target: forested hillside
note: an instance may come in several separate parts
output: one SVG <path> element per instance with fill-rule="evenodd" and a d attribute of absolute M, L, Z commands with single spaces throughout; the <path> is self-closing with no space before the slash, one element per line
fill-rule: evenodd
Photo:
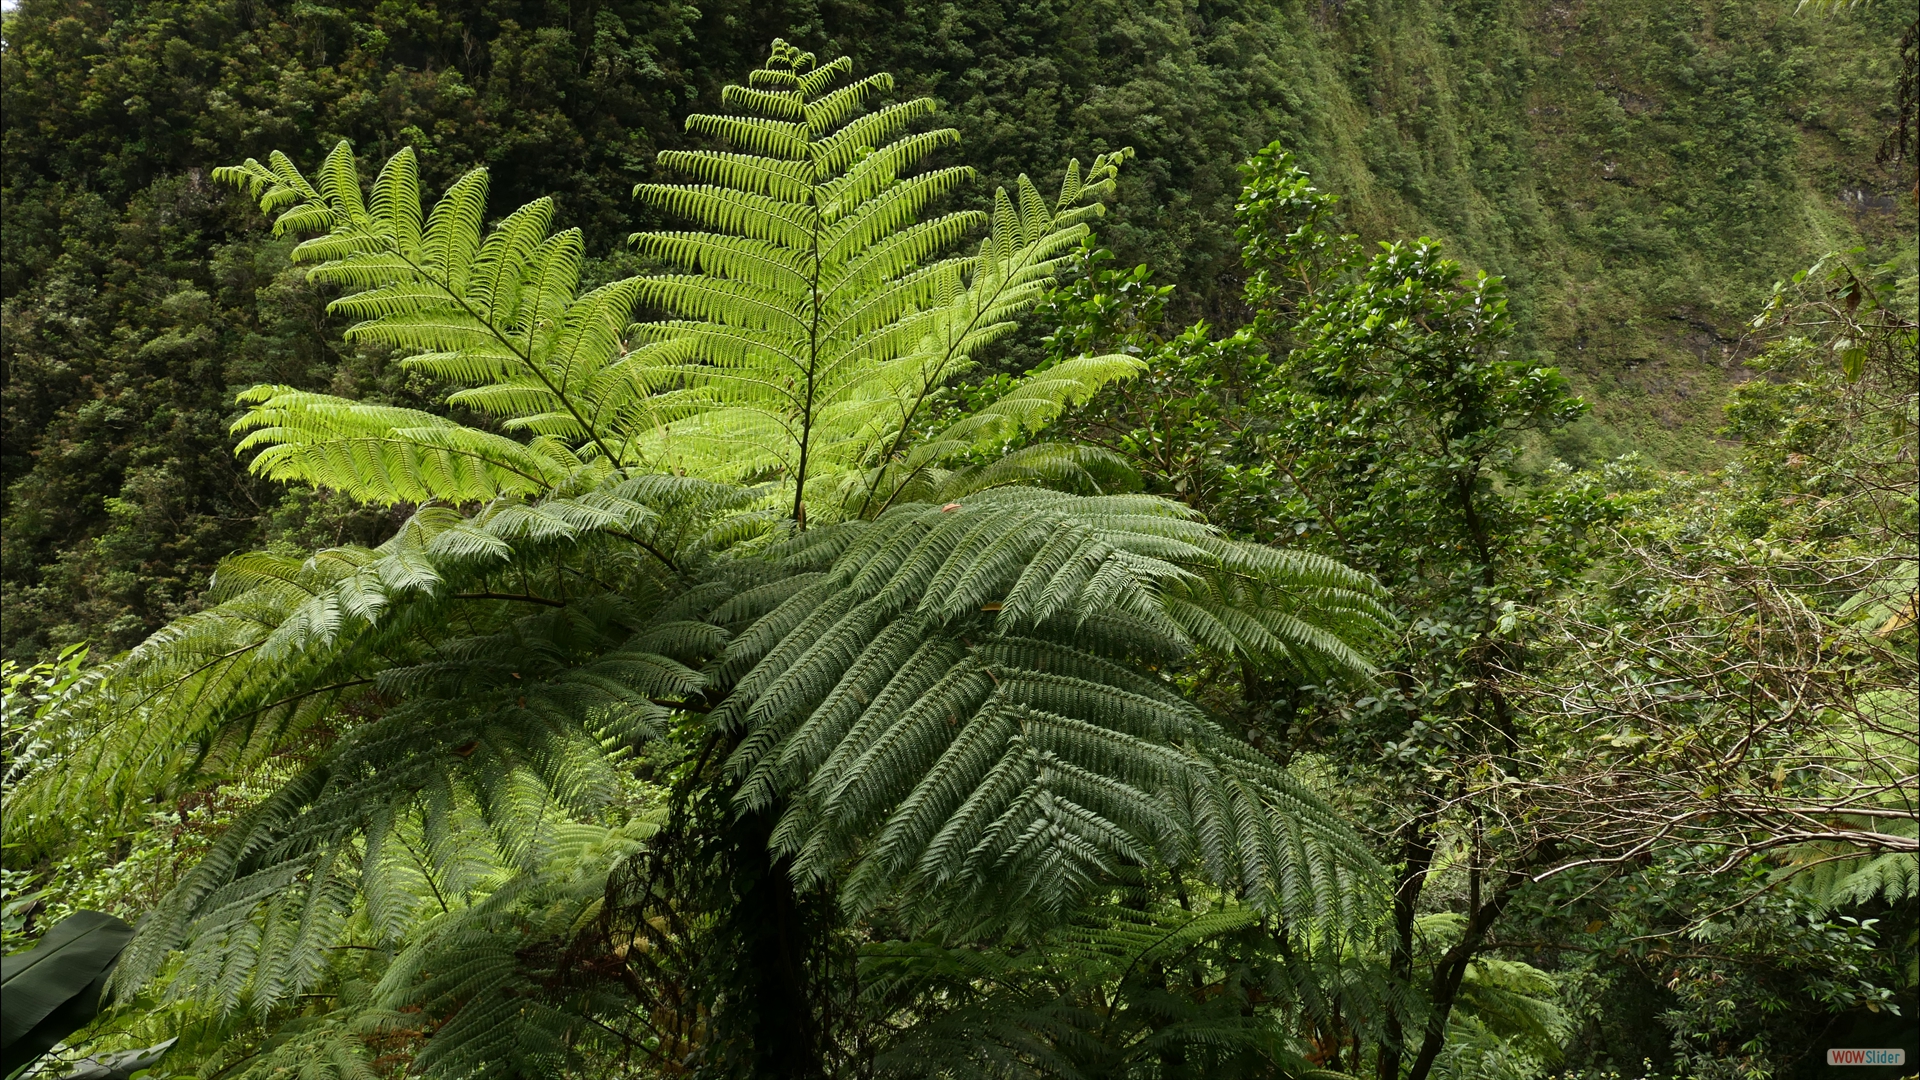
<path fill-rule="evenodd" d="M 1558 454 L 1579 465 L 1633 450 L 1674 466 L 1718 461 L 1719 396 L 1740 374 L 1742 329 L 1775 281 L 1825 252 L 1860 245 L 1889 254 L 1914 228 L 1875 152 L 1892 118 L 1900 5 L 1879 5 L 1838 18 L 1796 17 L 1785 0 L 1723 2 L 1150 4 L 748 4 L 24 3 L 6 20 L 3 214 L 6 654 L 20 658 L 83 639 L 117 650 L 198 603 L 215 560 L 240 545 L 377 537 L 386 524 L 328 500 L 247 480 L 226 430 L 236 390 L 264 380 L 406 403 L 432 399 L 376 349 L 339 347 L 317 292 L 234 195 L 207 182 L 209 164 L 279 148 L 316 153 L 346 137 L 366 163 L 411 144 L 433 191 L 475 163 L 489 165 L 502 206 L 550 193 L 559 223 L 585 226 L 598 279 L 637 265 L 619 239 L 658 220 L 628 192 L 656 175 L 655 152 L 687 143 L 680 124 L 779 34 L 899 75 L 903 91 L 930 94 L 964 138 L 957 153 L 987 178 L 958 197 L 977 200 L 1022 170 L 1044 176 L 1062 160 L 1131 145 L 1139 155 L 1099 236 L 1125 262 L 1146 261 L 1188 315 L 1230 313 L 1239 289 L 1231 220 L 1240 160 L 1278 138 L 1346 201 L 1350 226 L 1368 239 L 1433 234 L 1468 263 L 1506 276 L 1522 352 L 1564 367 L 1595 406 L 1594 417 L 1555 437 Z"/>
<path fill-rule="evenodd" d="M 210 2 L 107 6 L 27 1 L 4 15 L 4 640 L 0 640 L 0 1077 L 27 1080 L 1909 1080 L 1920 1050 L 1920 184 L 1920 23 L 1910 5 L 1815 0 L 860 7 Z"/>

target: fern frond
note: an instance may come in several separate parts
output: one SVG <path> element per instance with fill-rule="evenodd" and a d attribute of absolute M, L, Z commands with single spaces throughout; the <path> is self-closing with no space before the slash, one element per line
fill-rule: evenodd
<path fill-rule="evenodd" d="M 508 494 L 533 495 L 557 488 L 578 472 L 582 465 L 559 447 L 528 446 L 423 412 L 268 386 L 248 390 L 239 400 L 252 406 L 232 427 L 247 434 L 236 447 L 237 453 L 264 446 L 250 464 L 251 470 L 266 477 L 340 491 L 361 502 L 380 505 L 442 501 L 455 504 L 484 501 Z"/>
<path fill-rule="evenodd" d="M 234 557 L 214 575 L 209 609 L 175 622 L 74 688 L 57 723 L 47 728 L 34 770 L 9 791 L 9 818 L 24 830 L 129 811 L 169 783 L 249 771 L 383 681 L 403 690 L 419 665 L 457 633 L 489 635 L 504 621 L 544 609 L 609 621 L 608 638 L 588 637 L 590 654 L 575 661 L 587 675 L 597 671 L 589 660 L 631 638 L 683 665 L 719 643 L 713 632 L 684 630 L 685 621 L 706 611 L 673 606 L 683 594 L 723 599 L 688 587 L 675 575 L 737 545 L 757 543 L 769 530 L 754 493 L 681 477 L 584 480 L 585 490 L 528 501 L 502 496 L 467 518 L 446 507 L 424 506 L 379 548 L 335 548 L 301 559 L 255 554 Z M 574 559 L 599 581 L 616 576 L 628 591 L 620 602 L 563 600 Z M 600 690 L 589 696 L 600 707 L 646 720 L 658 711 Z M 634 691 L 640 697 L 672 698 L 691 688 L 684 672 Z M 636 613 L 631 604 L 652 604 L 662 615 L 657 625 Z M 583 686 L 552 691 L 582 700 Z"/>
<path fill-rule="evenodd" d="M 635 195 L 714 231 L 639 234 L 641 249 L 683 264 L 694 273 L 648 282 L 644 299 L 673 318 L 634 328 L 637 337 L 656 342 L 684 339 L 691 347 L 648 375 L 650 386 L 679 389 L 643 413 L 653 427 L 632 432 L 632 444 L 641 459 L 714 477 L 776 476 L 804 514 L 809 486 L 842 496 L 816 500 L 815 519 L 870 511 L 885 503 L 857 481 L 898 457 L 932 391 L 970 366 L 972 353 L 1011 327 L 1011 320 L 1038 300 L 1061 255 L 1085 233 L 1082 197 L 1100 198 L 1123 153 L 1096 162 L 1097 183 L 1071 185 L 1070 198 L 1049 208 L 1023 179 L 1018 200 L 1002 193 L 991 216 L 959 212 L 921 220 L 929 205 L 972 177 L 958 166 L 907 176 L 907 171 L 956 135 L 948 130 L 910 134 L 907 127 L 933 109 L 930 100 L 913 100 L 864 111 L 892 82 L 882 75 L 841 84 L 849 67 L 838 62 L 799 75 L 779 47 L 767 67 L 722 100 L 752 116 L 692 118 L 689 129 L 726 138 L 734 150 L 673 152 L 660 160 L 702 182 L 640 185 Z M 1064 404 L 1137 368 L 1110 360 L 1086 360 L 1030 382 L 966 435 L 968 449 L 997 432 L 1043 424 Z M 981 224 L 991 237 L 980 257 L 941 258 L 941 252 Z"/>
<path fill-rule="evenodd" d="M 520 208 L 483 235 L 487 177 L 480 169 L 456 181 L 421 224 L 416 170 L 410 149 L 394 156 L 376 182 L 371 208 L 363 201 L 349 148 L 343 141 L 328 157 L 316 189 L 279 157 L 271 168 L 254 161 L 215 174 L 249 189 L 269 209 L 292 203 L 275 225 L 284 231 L 325 232 L 296 248 L 295 258 L 316 263 L 308 275 L 351 289 L 331 307 L 360 320 L 347 331 L 350 339 L 383 343 L 414 354 L 414 362 L 443 377 L 469 383 L 488 402 L 531 410 L 510 418 L 518 427 L 569 440 L 568 456 L 618 468 L 629 463 L 611 442 L 637 410 L 634 380 L 607 376 L 628 356 L 623 330 L 640 295 L 637 281 L 617 282 L 577 296 L 583 245 L 576 229 L 549 235 L 553 203 L 543 198 Z M 268 474 L 316 483 L 331 475 L 343 491 L 376 503 L 436 498 L 468 501 L 504 491 L 548 491 L 556 478 L 522 468 L 520 482 L 504 481 L 499 462 L 514 455 L 506 440 L 439 421 L 359 409 L 355 442 L 314 432 L 316 411 L 332 413 L 323 424 L 339 425 L 345 402 L 320 410 L 317 397 L 297 402 L 282 392 L 278 403 L 260 400 L 265 410 L 306 414 L 304 421 L 282 425 L 262 415 L 242 422 L 254 431 L 245 446 L 265 448 Z M 426 428 L 447 444 L 427 452 L 409 447 Z M 474 460 L 459 467 L 458 454 Z"/>
<path fill-rule="evenodd" d="M 1372 860 L 1326 805 L 1254 752 L 1231 739 L 1177 693 L 1084 650 L 1089 628 L 1111 611 L 1159 638 L 1160 649 L 1184 650 L 1188 583 L 1258 564 L 1167 504 L 1133 497 L 1081 498 L 1012 488 L 971 498 L 966 505 L 898 507 L 859 531 L 827 571 L 736 637 L 719 677 L 741 672 L 713 720 L 745 732 L 730 762 L 742 813 L 780 808 L 773 843 L 804 879 L 826 882 L 852 863 L 840 895 L 856 913 L 886 901 L 946 910 L 1016 903 L 1043 915 L 1063 912 L 1123 862 L 1190 868 L 1239 889 L 1258 904 L 1317 922 L 1343 913 Z M 1297 629 L 1288 645 L 1334 663 L 1358 660 L 1338 636 Z M 1283 628 L 1270 598 L 1241 600 L 1250 611 Z M 1291 584 L 1270 565 L 1262 582 L 1277 594 Z M 1079 563 L 1087 572 L 1066 576 L 1059 568 Z M 1317 597 L 1324 582 L 1304 572 Z"/>
<path fill-rule="evenodd" d="M 1274 997 L 1276 971 L 1270 963 L 1248 962 L 1245 947 L 1263 935 L 1258 916 L 1242 905 L 1226 903 L 1202 913 L 1139 911 L 1103 903 L 1015 952 L 948 946 L 929 941 L 875 943 L 862 950 L 862 975 L 872 999 L 926 1002 L 932 1015 L 896 1034 L 877 1055 L 876 1072 L 881 1076 L 1032 1077 L 1154 1074 L 1171 1059 L 1198 1076 L 1337 1076 L 1317 1072 L 1295 1054 Z"/>

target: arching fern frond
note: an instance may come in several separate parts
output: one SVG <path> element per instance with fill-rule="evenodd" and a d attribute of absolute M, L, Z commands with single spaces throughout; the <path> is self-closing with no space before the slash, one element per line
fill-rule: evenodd
<path fill-rule="evenodd" d="M 215 178 L 243 186 L 277 217 L 276 232 L 321 232 L 294 249 L 295 261 L 314 262 L 308 277 L 349 289 L 330 309 L 360 320 L 347 330 L 348 339 L 386 344 L 408 354 L 402 362 L 470 388 L 453 400 L 498 415 L 509 427 L 559 440 L 537 458 L 596 459 L 604 469 L 629 463 L 615 448 L 620 425 L 644 392 L 620 365 L 629 353 L 623 333 L 641 290 L 636 278 L 577 294 L 583 244 L 577 229 L 550 234 L 552 200 L 529 202 L 483 234 L 487 181 L 485 170 L 471 171 L 452 186 L 422 223 L 416 163 L 410 147 L 392 157 L 365 201 L 349 147 L 343 141 L 325 160 L 317 184 L 301 176 L 284 154 L 215 170 Z M 553 468 L 514 459 L 510 441 L 450 422 L 274 388 L 252 394 L 254 409 L 235 426 L 251 433 L 242 448 L 266 447 L 254 467 L 272 476 L 332 486 L 364 501 L 378 503 L 418 497 L 454 498 L 480 491 L 534 491 L 553 481 Z"/>
<path fill-rule="evenodd" d="M 260 386 L 241 394 L 239 401 L 253 406 L 233 427 L 248 433 L 235 448 L 240 452 L 264 446 L 251 463 L 251 470 L 268 478 L 348 492 L 361 501 L 384 505 L 438 501 L 455 504 L 488 501 L 502 495 L 538 495 L 560 487 L 580 474 L 584 466 L 563 442 L 548 438 L 528 445 L 416 410 L 374 405 L 277 386 Z"/>
<path fill-rule="evenodd" d="M 1792 891 L 1819 911 L 1869 904 L 1880 898 L 1893 905 L 1920 896 L 1920 856 L 1904 852 L 1889 852 L 1873 856 L 1854 855 L 1856 850 L 1836 844 L 1807 844 L 1789 850 L 1790 861 L 1775 874 L 1786 879 Z M 1912 833 L 1911 825 L 1903 830 Z"/>
<path fill-rule="evenodd" d="M 851 536 L 831 564 L 737 635 L 715 676 L 734 687 L 711 719 L 742 736 L 730 764 L 742 810 L 779 812 L 772 843 L 804 880 L 831 881 L 848 865 L 842 899 L 855 912 L 896 900 L 934 913 L 987 905 L 1058 915 L 1123 864 L 1183 867 L 1301 920 L 1338 919 L 1372 861 L 1331 809 L 1136 664 L 1191 650 L 1196 613 L 1245 624 L 1238 636 L 1223 630 L 1221 645 L 1237 648 L 1253 636 L 1327 672 L 1366 670 L 1342 637 L 1382 616 L 1367 581 L 1333 564 L 1255 556 L 1157 498 L 1086 498 L 1009 488 L 952 505 L 896 507 L 869 525 L 841 525 Z M 1243 593 L 1223 600 L 1206 594 L 1207 581 L 1240 580 Z M 1311 624 L 1323 610 L 1354 621 L 1332 631 Z"/>
<path fill-rule="evenodd" d="M 419 918 L 427 895 L 443 905 L 507 871 L 543 863 L 572 843 L 569 821 L 607 803 L 622 786 L 614 771 L 620 749 L 657 736 L 672 707 L 658 703 L 698 692 L 704 680 L 681 659 L 641 650 L 622 626 L 624 612 L 603 603 L 598 609 L 521 615 L 493 635 L 450 640 L 415 664 L 387 672 L 377 681 L 378 699 L 393 702 L 378 718 L 349 730 L 278 792 L 221 836 L 199 865 L 150 912 L 115 973 L 122 986 L 135 987 L 158 971 L 170 949 L 185 948 L 183 980 L 224 1010 L 250 1009 L 262 1013 L 311 987 L 360 894 L 373 927 L 407 928 Z"/>
<path fill-rule="evenodd" d="M 686 629 L 704 610 L 684 578 L 727 549 L 759 542 L 776 525 L 753 508 L 757 493 L 684 478 L 642 477 L 532 501 L 502 496 L 468 517 L 443 507 L 423 507 L 380 547 L 327 549 L 304 559 L 257 553 L 232 557 L 215 573 L 210 608 L 172 623 L 126 655 L 93 671 L 43 724 L 27 734 L 38 765 L 9 792 L 9 819 L 29 832 L 47 823 L 122 813 L 170 785 L 244 774 L 294 745 L 348 704 L 421 680 L 420 664 L 450 663 L 441 652 L 453 639 L 484 640 L 532 611 L 592 612 L 618 626 L 617 637 L 672 656 L 695 659 L 720 647 L 712 630 Z M 599 586 L 581 597 L 582 578 Z"/>

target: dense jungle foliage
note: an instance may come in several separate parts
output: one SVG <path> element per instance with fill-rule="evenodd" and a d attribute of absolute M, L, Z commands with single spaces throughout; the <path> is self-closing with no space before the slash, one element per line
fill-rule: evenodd
<path fill-rule="evenodd" d="M 1260 1077 L 1490 1080 L 1825 1077 L 1827 1046 L 1920 1047 L 1920 594 L 1912 11 L 1893 4 L 820 5 L 23 4 L 4 21 L 5 1027 L 0 1072 L 52 1077 Z"/>
<path fill-rule="evenodd" d="M 1893 197 L 1903 185 L 1874 155 L 1894 115 L 1902 12 L 1886 2 L 1820 19 L 1780 2 L 1435 3 L 811 5 L 255 3 L 25 3 L 7 17 L 0 254 L 4 334 L 4 653 L 21 661 L 79 641 L 118 651 L 199 604 L 214 563 L 232 550 L 279 540 L 299 546 L 376 537 L 393 523 L 326 498 L 252 481 L 230 452 L 234 393 L 261 381 L 425 405 L 436 390 L 394 368 L 382 349 L 342 344 L 317 292 L 232 192 L 208 182 L 211 166 L 280 148 L 305 159 L 349 138 L 368 167 L 410 144 L 433 191 L 477 163 L 489 166 L 502 207 L 551 195 L 559 223 L 586 229 L 591 279 L 610 280 L 638 265 L 623 236 L 664 220 L 628 193 L 656 175 L 655 153 L 688 144 L 681 121 L 759 61 L 775 35 L 897 75 L 905 92 L 927 94 L 963 139 L 951 152 L 986 178 L 956 197 L 975 200 L 1021 172 L 1048 177 L 1069 157 L 1136 149 L 1100 238 L 1128 266 L 1147 262 L 1183 317 L 1241 318 L 1233 214 L 1240 161 L 1278 138 L 1344 203 L 1350 227 L 1369 241 L 1433 235 L 1465 262 L 1506 278 L 1520 350 L 1567 372 L 1595 412 L 1554 437 L 1558 457 L 1586 466 L 1632 451 L 1661 466 L 1709 466 L 1726 456 L 1715 434 L 1725 386 L 1744 378 L 1743 327 L 1777 280 L 1826 253 L 1866 244 L 1870 263 L 1893 257 L 1914 223 Z"/>

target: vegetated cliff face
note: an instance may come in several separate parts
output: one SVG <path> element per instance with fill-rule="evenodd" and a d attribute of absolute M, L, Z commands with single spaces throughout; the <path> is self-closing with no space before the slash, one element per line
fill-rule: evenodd
<path fill-rule="evenodd" d="M 4 652 L 17 657 L 83 638 L 117 650 L 197 602 L 215 560 L 237 547 L 278 541 L 304 546 L 380 536 L 390 519 L 252 481 L 231 455 L 232 392 L 270 379 L 420 405 L 433 395 L 381 355 L 342 347 L 323 305 L 243 199 L 207 183 L 207 168 L 283 147 L 310 162 L 344 136 L 373 164 L 402 144 L 416 145 L 434 186 L 478 163 L 492 166 L 496 209 L 552 192 L 565 222 L 587 228 L 601 278 L 632 268 L 618 241 L 646 222 L 627 194 L 661 149 L 680 142 L 679 120 L 760 61 L 775 35 L 899 75 L 902 91 L 936 95 L 985 179 L 976 198 L 1020 171 L 1055 177 L 1062 160 L 1131 144 L 1139 150 L 1101 239 L 1183 287 L 1190 314 L 1231 313 L 1237 286 L 1231 215 L 1240 158 L 1281 138 L 1347 203 L 1352 228 L 1369 238 L 1434 234 L 1470 265 L 1508 276 L 1527 349 L 1553 356 L 1600 407 L 1555 449 L 1588 460 L 1636 448 L 1673 465 L 1710 460 L 1721 386 L 1736 373 L 1740 329 L 1774 281 L 1829 250 L 1864 244 L 1882 258 L 1912 239 L 1913 210 L 1872 156 L 1891 116 L 1899 4 L 1827 19 L 1793 15 L 1793 0 L 1477 0 L 1174 3 L 1154 0 L 787 3 L 643 0 L 300 0 L 27 0 L 5 19 L 1 293 L 4 300 Z"/>

